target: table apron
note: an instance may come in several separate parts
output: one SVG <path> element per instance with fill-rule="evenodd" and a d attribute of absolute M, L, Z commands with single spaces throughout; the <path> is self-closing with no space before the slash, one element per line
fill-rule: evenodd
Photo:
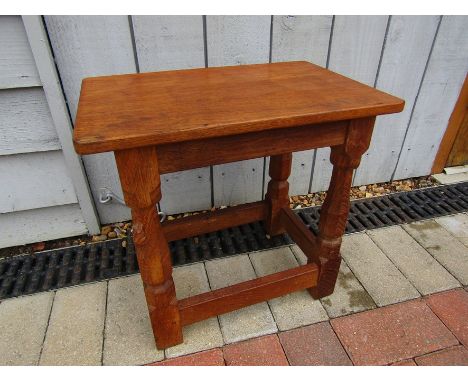
<path fill-rule="evenodd" d="M 157 146 L 159 169 L 161 174 L 244 160 L 305 150 L 339 145 L 345 142 L 348 121 L 341 121 L 337 122 L 276 129 L 272 130 L 228 136 L 180 142 Z"/>

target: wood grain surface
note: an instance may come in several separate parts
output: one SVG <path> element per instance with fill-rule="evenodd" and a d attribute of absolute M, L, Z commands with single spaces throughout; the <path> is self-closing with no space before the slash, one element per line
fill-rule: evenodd
<path fill-rule="evenodd" d="M 307 62 L 282 63 L 199 69 L 88 78 L 83 81 L 73 140 L 78 153 L 85 154 L 213 137 L 231 135 L 292 126 L 373 116 L 401 111 L 404 104 L 402 100 Z"/>

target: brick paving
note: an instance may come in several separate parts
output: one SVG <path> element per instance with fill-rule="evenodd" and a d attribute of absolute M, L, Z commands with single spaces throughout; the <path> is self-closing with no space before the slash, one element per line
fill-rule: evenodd
<path fill-rule="evenodd" d="M 223 348 L 224 358 L 227 366 L 288 366 L 288 361 L 280 343 L 276 335 L 268 335 L 241 342 L 228 345 Z"/>
<path fill-rule="evenodd" d="M 404 360 L 396 362 L 390 365 L 391 366 L 417 366 L 416 362 L 412 359 L 407 359 L 409 360 Z"/>
<path fill-rule="evenodd" d="M 443 350 L 433 353 L 422 356 L 415 359 L 415 363 L 420 366 L 468 366 L 468 351 L 465 347 L 461 346 L 455 346 L 455 347 Z"/>
<path fill-rule="evenodd" d="M 184 329 L 185 343 L 159 352 L 154 345 L 141 283 L 138 275 L 6 300 L 0 303 L 0 365 L 197 365 L 396 365 L 468 365 L 468 279 L 467 214 L 459 214 L 426 221 L 346 236 L 343 245 L 343 260 L 334 294 L 318 301 L 312 300 L 306 292 L 298 292 L 191 325 Z M 182 298 L 302 264 L 305 256 L 294 246 L 247 254 L 180 267 L 174 270 L 177 296 Z"/>
<path fill-rule="evenodd" d="M 415 300 L 357 314 L 349 316 L 333 319 L 331 325 L 340 339 L 355 365 L 383 365 L 414 357 L 452 346 L 457 345 L 458 341 L 455 337 L 436 316 L 422 300 Z"/>
<path fill-rule="evenodd" d="M 291 365 L 297 366 L 318 365 L 350 365 L 352 364 L 341 343 L 328 322 L 317 324 L 284 332 L 279 335 L 282 344 L 289 361 Z"/>
<path fill-rule="evenodd" d="M 461 343 L 468 347 L 468 291 L 461 289 L 451 291 L 434 295 L 427 298 L 426 303 L 445 325 L 451 330 Z"/>
<path fill-rule="evenodd" d="M 218 349 L 220 348 L 202 352 L 170 359 L 160 362 L 149 364 L 146 366 L 225 366 L 222 349 Z"/>

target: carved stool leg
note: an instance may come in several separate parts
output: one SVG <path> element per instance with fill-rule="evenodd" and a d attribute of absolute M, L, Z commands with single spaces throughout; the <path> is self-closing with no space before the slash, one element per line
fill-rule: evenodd
<path fill-rule="evenodd" d="M 289 184 L 287 180 L 291 171 L 292 153 L 288 153 L 286 154 L 271 156 L 269 166 L 269 174 L 271 178 L 268 184 L 267 192 L 265 198 L 269 205 L 267 219 L 266 217 L 265 224 L 267 233 L 271 236 L 277 235 L 283 233 L 285 231 L 281 224 L 279 217 L 279 213 L 282 208 L 289 208 Z"/>
<path fill-rule="evenodd" d="M 133 236 L 151 322 L 156 344 L 159 350 L 181 343 L 183 339 L 178 306 L 172 274 L 172 267 L 168 245 L 160 224 L 155 205 L 161 199 L 160 180 L 157 158 L 157 153 L 154 147 L 141 148 L 116 151 L 115 156 L 126 203 L 132 209 L 133 231 Z"/>
<path fill-rule="evenodd" d="M 354 170 L 359 166 L 362 154 L 366 151 L 369 145 L 375 118 L 350 120 L 345 143 L 339 146 L 332 146 L 330 159 L 333 166 L 332 177 L 325 201 L 321 209 L 319 225 L 319 234 L 317 238 L 318 254 L 320 261 L 320 272 L 317 287 L 309 289 L 310 294 L 315 298 L 322 298 L 333 293 L 341 261 L 340 248 L 347 221 L 350 206 L 349 197 Z"/>

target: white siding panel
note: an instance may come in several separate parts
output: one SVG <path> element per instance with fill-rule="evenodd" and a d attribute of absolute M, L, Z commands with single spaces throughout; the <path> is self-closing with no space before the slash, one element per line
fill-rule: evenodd
<path fill-rule="evenodd" d="M 208 66 L 220 66 L 265 63 L 269 61 L 270 34 L 271 16 L 207 16 L 207 27 L 208 61 Z"/>
<path fill-rule="evenodd" d="M 114 155 L 113 153 L 99 153 L 101 154 L 87 155 L 82 157 L 91 190 L 101 223 L 109 223 L 128 220 L 132 219 L 130 208 L 115 202 L 104 204 L 99 203 L 99 193 L 101 188 L 107 188 L 111 190 L 122 199 L 124 198 L 120 183 L 120 179 L 118 173 Z"/>
<path fill-rule="evenodd" d="M 218 66 L 263 63 L 269 62 L 271 16 L 207 16 L 207 49 L 209 66 Z M 215 205 L 232 205 L 262 199 L 264 159 L 260 158 L 247 161 L 213 166 L 213 189 Z"/>
<path fill-rule="evenodd" d="M 387 25 L 388 16 L 336 16 L 335 20 L 330 54 L 329 69 L 373 87 L 376 76 Z"/>
<path fill-rule="evenodd" d="M 23 23 L 20 16 L 2 16 L 0 18 L 0 89 L 23 87 L 40 86 L 41 84 L 36 68 L 34 60 L 27 38 Z"/>
<path fill-rule="evenodd" d="M 133 16 L 133 24 L 140 72 L 196 68 L 205 66 L 203 26 L 203 16 Z M 210 167 L 206 167 L 198 169 L 178 172 L 173 174 L 162 175 L 162 199 L 160 203 L 161 209 L 168 213 L 175 213 L 207 209 L 211 207 L 211 194 Z"/>
<path fill-rule="evenodd" d="M 87 229 L 78 204 L 70 204 L 70 205 L 51 207 L 17 212 L 5 214 L 0 214 L 0 248 L 8 247 L 49 240 L 64 237 L 81 235 L 86 233 Z"/>
<path fill-rule="evenodd" d="M 45 20 L 50 38 L 73 119 L 75 118 L 81 86 L 82 78 L 93 76 L 130 73 L 136 72 L 128 20 L 127 16 L 46 16 Z"/>
<path fill-rule="evenodd" d="M 60 144 L 51 116 L 47 102 L 42 88 L 38 87 L 34 88 L 25 88 L 0 90 L 0 155 L 7 155 L 30 152 L 54 150 L 60 149 Z"/>
<path fill-rule="evenodd" d="M 333 35 L 331 43 L 329 63 L 329 69 L 371 86 L 374 85 L 382 50 L 388 20 L 388 16 L 336 16 L 334 24 Z M 332 166 L 329 160 L 329 149 L 322 148 L 317 150 L 315 163 L 312 177 L 311 192 L 326 190 L 331 178 Z"/>
<path fill-rule="evenodd" d="M 273 16 L 273 23 L 272 58 L 272 62 L 293 61 L 298 61 L 305 60 L 321 66 L 325 67 L 327 58 L 331 28 L 332 20 L 332 16 Z"/>
<path fill-rule="evenodd" d="M 397 166 L 394 178 L 399 179 L 425 175 L 429 174 L 450 117 L 464 81 L 468 68 L 468 16 L 443 16 L 439 30 L 415 107 L 412 118 Z"/>
<path fill-rule="evenodd" d="M 76 203 L 77 199 L 70 177 L 68 176 L 62 152 L 60 151 L 49 151 L 51 152 L 22 154 L 0 157 L 0 213 L 4 213 L 51 206 Z"/>
<path fill-rule="evenodd" d="M 214 182 L 213 186 L 214 190 L 214 202 L 215 206 L 220 206 L 235 205 L 257 201 L 262 199 L 263 158 L 255 159 L 231 163 L 224 165 L 214 166 Z"/>
<path fill-rule="evenodd" d="M 143 72 L 194 68 L 205 67 L 203 27 L 203 21 L 202 16 L 133 16 L 133 24 L 140 71 Z"/>
<path fill-rule="evenodd" d="M 321 148 L 316 150 L 316 155 L 314 163 L 314 171 L 312 175 L 311 192 L 314 192 L 327 190 L 330 182 L 332 171 L 332 166 L 330 160 L 330 155 L 331 151 L 329 147 L 325 148 Z"/>
<path fill-rule="evenodd" d="M 375 126 L 371 144 L 369 149 L 363 158 L 354 180 L 355 185 L 365 184 L 389 181 L 395 168 L 413 107 L 435 35 L 440 17 L 436 16 L 394 16 L 391 20 L 376 86 L 377 88 L 396 96 L 400 97 L 405 100 L 405 109 L 400 113 L 378 117 Z"/>
<path fill-rule="evenodd" d="M 273 21 L 272 62 L 290 61 L 299 60 L 305 60 L 324 67 L 326 66 L 332 22 L 332 16 L 274 16 Z M 295 195 L 308 194 L 314 153 L 315 149 L 300 152 L 293 153 L 293 160 L 290 179 L 289 180 L 290 186 L 289 191 L 290 195 Z M 265 173 L 265 187 L 270 179 L 268 172 L 269 159 L 267 157 Z"/>
<path fill-rule="evenodd" d="M 289 185 L 289 195 L 304 195 L 308 193 L 314 154 L 315 150 L 307 150 L 293 153 L 293 158 L 291 168 L 291 173 L 288 179 Z M 271 179 L 268 173 L 269 167 L 270 157 L 266 157 L 265 170 L 265 178 L 264 189 L 266 193 L 269 180 Z"/>
<path fill-rule="evenodd" d="M 92 76 L 132 73 L 136 71 L 131 35 L 127 16 L 46 16 L 46 24 L 73 120 L 75 118 L 82 78 Z M 84 156 L 83 159 L 90 182 L 91 188 L 101 221 L 105 223 L 130 219 L 130 212 L 128 208 L 114 203 L 103 205 L 98 202 L 99 192 L 100 187 L 108 187 L 117 194 L 123 195 L 121 188 L 114 157 L 112 153 Z"/>
<path fill-rule="evenodd" d="M 211 208 L 211 192 L 210 171 L 209 167 L 199 169 L 184 171 L 163 175 L 161 179 L 162 198 L 160 204 L 161 210 L 170 214 L 191 211 L 197 211 Z"/>
<path fill-rule="evenodd" d="M 95 234 L 100 232 L 100 224 L 94 204 L 83 164 L 80 157 L 76 153 L 73 146 L 72 137 L 72 126 L 56 67 L 42 17 L 34 16 L 22 16 L 23 21 L 31 48 L 43 86 L 43 90 L 49 106 L 51 117 L 54 123 L 55 127 L 69 175 L 72 181 L 82 213 L 90 234 Z"/>

